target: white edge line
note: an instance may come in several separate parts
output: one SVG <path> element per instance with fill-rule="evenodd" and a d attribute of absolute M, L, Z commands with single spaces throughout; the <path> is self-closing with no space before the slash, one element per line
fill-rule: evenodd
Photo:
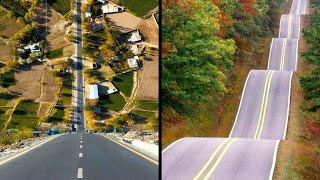
<path fill-rule="evenodd" d="M 281 15 L 280 22 L 279 32 L 278 37 L 281 38 L 281 34 L 282 30 L 281 32 L 282 28 L 282 23 L 285 15 Z"/>
<path fill-rule="evenodd" d="M 252 70 L 251 70 L 248 75 L 245 82 L 243 91 L 242 92 L 240 103 L 237 113 L 233 126 L 229 135 L 229 137 L 230 139 L 232 134 L 238 119 L 238 115 L 239 115 L 243 99 L 243 97 L 247 87 L 247 83 L 249 78 L 250 77 L 252 72 L 254 71 Z"/>
<path fill-rule="evenodd" d="M 148 157 L 145 155 L 135 150 L 134 149 L 127 146 L 121 143 L 114 140 L 113 139 L 106 136 L 103 136 L 102 134 L 102 136 L 115 143 L 132 152 L 149 161 L 150 162 L 154 163 L 154 164 L 158 165 L 158 161 L 155 160 L 149 157 Z"/>
<path fill-rule="evenodd" d="M 4 160 L 0 162 L 0 165 L 2 165 L 14 159 L 27 153 L 34 149 L 35 149 L 40 146 L 60 136 L 61 135 L 63 134 L 59 134 L 59 135 L 51 137 L 44 141 L 34 146 L 33 146 L 26 150 L 19 153 Z"/>
<path fill-rule="evenodd" d="M 188 139 L 188 137 L 184 137 L 184 138 L 179 139 L 175 141 L 168 146 L 163 150 L 162 149 L 162 154 L 163 154 L 169 149 L 175 145 L 177 143 L 183 140 Z"/>
<path fill-rule="evenodd" d="M 285 126 L 284 134 L 282 139 L 284 140 L 286 136 L 287 129 L 289 117 L 290 103 L 291 96 L 291 92 L 292 78 L 293 73 L 291 70 L 290 77 L 289 90 L 288 95 L 288 99 L 287 110 L 287 114 Z"/>
<path fill-rule="evenodd" d="M 295 16 L 298 17 L 298 35 L 297 39 L 301 38 L 300 37 L 301 31 L 300 27 L 301 29 L 301 20 L 300 16 Z"/>
<path fill-rule="evenodd" d="M 277 140 L 276 143 L 274 151 L 273 159 L 272 166 L 270 170 L 269 180 L 272 180 L 275 167 L 277 157 L 277 153 L 280 140 Z"/>
<path fill-rule="evenodd" d="M 296 42 L 297 40 L 296 54 L 296 59 L 295 66 L 295 70 L 293 71 L 297 71 L 297 66 L 299 58 L 299 41 L 297 38 Z"/>
<path fill-rule="evenodd" d="M 274 40 L 276 38 L 272 38 L 272 39 L 269 52 L 269 56 L 267 69 L 271 69 L 270 68 L 271 54 L 273 46 Z"/>

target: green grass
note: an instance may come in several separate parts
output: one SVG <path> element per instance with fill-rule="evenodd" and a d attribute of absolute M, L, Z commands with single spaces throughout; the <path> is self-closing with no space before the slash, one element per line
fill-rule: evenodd
<path fill-rule="evenodd" d="M 55 107 L 50 115 L 48 119 L 48 122 L 52 123 L 55 122 L 62 122 L 64 119 L 64 109 L 66 108 L 60 107 Z"/>
<path fill-rule="evenodd" d="M 14 71 L 12 70 L 5 72 L 1 74 L 0 75 L 0 86 L 4 87 L 8 87 L 14 85 L 15 81 L 14 75 Z"/>
<path fill-rule="evenodd" d="M 114 110 L 112 111 L 117 111 L 117 112 L 121 110 L 125 104 L 125 99 L 118 93 L 114 93 L 116 94 L 112 94 L 108 96 L 106 100 L 101 100 L 99 101 L 99 105 L 107 109 Z"/>
<path fill-rule="evenodd" d="M 9 101 L 16 98 L 17 96 L 12 94 L 6 93 L 0 93 L 0 106 L 6 106 Z"/>
<path fill-rule="evenodd" d="M 39 119 L 37 116 L 38 109 L 40 104 L 29 100 L 22 100 L 17 106 L 14 112 L 11 120 L 8 126 L 8 129 L 15 128 L 19 129 L 24 128 L 28 128 L 35 129 L 38 124 Z"/>
<path fill-rule="evenodd" d="M 60 96 L 59 100 L 58 105 L 63 106 L 67 106 L 71 104 L 72 90 L 72 78 L 70 74 L 69 76 L 68 76 L 61 78 L 63 82 L 62 81 L 62 86 L 60 94 Z"/>
<path fill-rule="evenodd" d="M 62 14 L 63 15 L 67 13 L 71 10 L 72 6 L 71 8 L 71 0 L 48 0 L 47 2 L 51 4 L 52 4 L 52 5 L 56 11 Z"/>
<path fill-rule="evenodd" d="M 158 102 L 152 101 L 140 100 L 138 103 L 138 108 L 141 109 L 152 111 L 157 111 L 159 109 L 158 106 Z"/>
<path fill-rule="evenodd" d="M 59 58 L 63 56 L 63 48 L 60 48 L 53 50 L 49 53 L 48 58 L 51 59 Z"/>
<path fill-rule="evenodd" d="M 135 14 L 140 17 L 146 15 L 148 12 L 149 11 L 157 6 L 158 6 L 158 0 L 124 0 L 122 1 L 125 7 L 126 8 Z"/>
<path fill-rule="evenodd" d="M 117 89 L 123 93 L 127 96 L 130 96 L 131 94 L 133 83 L 133 73 L 131 72 L 124 74 L 117 75 L 119 76 L 114 77 L 112 81 L 117 88 Z"/>
<path fill-rule="evenodd" d="M 152 116 L 156 114 L 154 112 L 144 111 L 137 110 L 133 110 L 131 113 L 135 115 L 137 115 L 143 117 L 147 119 Z"/>

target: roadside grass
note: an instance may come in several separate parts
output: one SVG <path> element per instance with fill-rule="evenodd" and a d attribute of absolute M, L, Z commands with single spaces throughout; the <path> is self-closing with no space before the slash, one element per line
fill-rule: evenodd
<path fill-rule="evenodd" d="M 158 6 L 158 0 L 123 0 L 123 5 L 132 12 L 138 16 L 141 17 L 147 14 L 148 12 L 149 11 L 157 6 Z"/>
<path fill-rule="evenodd" d="M 103 107 L 104 108 L 109 109 L 113 111 L 119 112 L 124 106 L 126 102 L 125 101 L 124 97 L 119 93 L 114 93 L 116 94 L 112 94 L 108 95 L 106 99 L 104 100 L 99 100 L 99 105 Z"/>
<path fill-rule="evenodd" d="M 138 110 L 133 110 L 131 113 L 131 114 L 140 116 L 147 119 L 150 117 L 155 115 L 155 112 L 146 111 Z"/>
<path fill-rule="evenodd" d="M 112 81 L 118 90 L 125 94 L 128 98 L 131 94 L 133 83 L 133 74 L 132 72 L 128 72 L 130 73 L 121 74 L 114 77 Z"/>
<path fill-rule="evenodd" d="M 3 129 L 5 125 L 5 124 L 9 117 L 8 112 L 13 108 L 7 107 L 9 108 L 1 107 L 0 110 L 0 131 L 1 133 Z"/>
<path fill-rule="evenodd" d="M 8 129 L 15 128 L 13 129 L 17 129 L 28 128 L 33 129 L 37 127 L 39 119 L 37 116 L 38 109 L 40 104 L 29 100 L 22 100 L 17 106 L 14 112 L 11 120 L 9 124 L 8 125 Z"/>
<path fill-rule="evenodd" d="M 46 120 L 50 123 L 52 123 L 63 122 L 64 120 L 65 110 L 64 112 L 65 108 L 63 107 L 55 107 L 50 114 L 48 120 Z"/>
<path fill-rule="evenodd" d="M 48 58 L 51 59 L 59 58 L 63 56 L 63 48 L 60 48 L 53 50 L 49 53 Z"/>
<path fill-rule="evenodd" d="M 48 0 L 47 2 L 53 6 L 57 12 L 61 13 L 63 15 L 67 13 L 71 10 L 72 6 L 71 8 L 71 0 Z"/>

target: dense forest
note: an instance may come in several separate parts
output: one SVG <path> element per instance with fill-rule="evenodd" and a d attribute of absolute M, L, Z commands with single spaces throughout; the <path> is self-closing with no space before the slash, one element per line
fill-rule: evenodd
<path fill-rule="evenodd" d="M 318 1 L 318 4 L 314 3 L 316 12 L 312 16 L 310 24 L 307 28 L 303 30 L 303 34 L 306 41 L 308 45 L 308 50 L 303 53 L 304 58 L 305 56 L 306 62 L 310 65 L 312 69 L 309 73 L 304 76 L 300 78 L 300 83 L 304 91 L 304 97 L 306 101 L 304 108 L 310 118 L 320 123 L 320 64 L 320 4 Z"/>
<path fill-rule="evenodd" d="M 234 0 L 187 0 L 183 1 L 171 0 L 163 0 L 162 51 L 163 62 L 162 75 L 163 79 L 162 82 L 163 124 L 169 125 L 177 121 L 186 120 L 196 123 L 199 118 L 199 113 L 203 115 L 203 109 L 209 108 L 214 109 L 223 103 L 221 99 L 230 92 L 229 82 L 232 81 L 232 73 L 235 63 L 240 63 L 253 62 L 256 60 L 255 53 L 260 50 L 261 39 L 265 37 L 278 22 L 279 8 L 284 2 L 280 0 L 261 0 L 257 1 L 249 0 L 244 0 L 240 1 Z M 204 114 L 207 116 L 213 116 L 213 114 Z M 206 106 L 210 103 L 210 107 Z"/>

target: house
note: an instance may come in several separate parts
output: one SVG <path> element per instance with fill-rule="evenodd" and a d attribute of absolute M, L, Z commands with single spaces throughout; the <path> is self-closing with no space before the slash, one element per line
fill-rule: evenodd
<path fill-rule="evenodd" d="M 138 45 L 134 44 L 130 46 L 130 49 L 134 55 L 139 55 L 141 52 L 139 49 Z"/>
<path fill-rule="evenodd" d="M 137 42 L 142 41 L 142 37 L 139 30 L 134 30 L 136 31 L 131 32 L 131 34 L 128 39 L 129 42 L 133 43 Z"/>
<path fill-rule="evenodd" d="M 99 83 L 98 87 L 99 95 L 104 96 L 112 94 L 118 92 L 118 90 L 114 85 L 112 82 L 106 81 L 108 82 L 103 82 Z"/>
<path fill-rule="evenodd" d="M 91 100 L 95 100 L 99 99 L 98 90 L 98 85 L 96 84 L 90 84 L 88 89 L 89 89 L 88 95 L 88 99 Z"/>
<path fill-rule="evenodd" d="M 107 2 L 103 4 L 101 8 L 103 13 L 103 14 L 107 14 L 114 13 L 122 12 L 124 11 L 124 7 L 120 6 L 109 1 L 107 1 Z"/>
<path fill-rule="evenodd" d="M 39 43 L 33 43 L 35 44 L 31 44 L 24 47 L 25 50 L 30 50 L 32 54 L 33 53 L 36 52 L 40 52 L 40 48 Z"/>
<path fill-rule="evenodd" d="M 138 62 L 139 58 L 138 56 L 135 56 L 132 58 L 127 59 L 127 60 L 129 67 L 134 69 L 139 68 Z"/>

